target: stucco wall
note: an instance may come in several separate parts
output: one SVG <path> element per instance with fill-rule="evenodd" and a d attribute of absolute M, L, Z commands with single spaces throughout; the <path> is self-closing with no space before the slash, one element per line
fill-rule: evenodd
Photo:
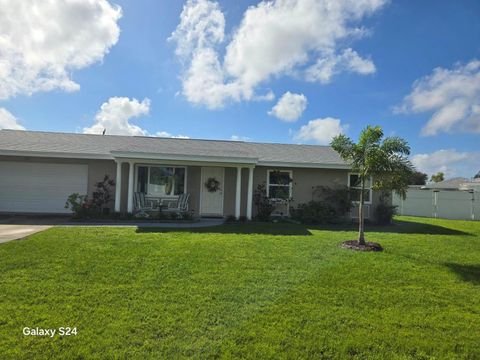
<path fill-rule="evenodd" d="M 186 192 L 190 193 L 189 204 L 189 210 L 193 210 L 194 216 L 199 216 L 200 206 L 200 188 L 201 170 L 201 166 L 188 166 L 187 171 L 187 185 Z"/>
<path fill-rule="evenodd" d="M 295 207 L 299 204 L 308 202 L 313 199 L 313 189 L 317 186 L 348 186 L 348 170 L 334 169 L 322 169 L 300 168 L 289 168 L 267 167 L 257 166 L 254 171 L 254 191 L 259 184 L 263 183 L 267 184 L 267 170 L 292 170 L 292 196 L 293 200 L 290 204 L 291 207 Z M 378 203 L 380 194 L 377 192 L 373 192 L 370 212 L 371 218 L 373 218 L 374 208 Z M 255 214 L 256 210 L 254 205 L 253 212 Z"/>

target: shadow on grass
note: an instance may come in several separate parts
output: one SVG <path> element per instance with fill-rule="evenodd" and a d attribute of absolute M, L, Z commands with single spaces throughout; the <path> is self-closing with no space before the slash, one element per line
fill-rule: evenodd
<path fill-rule="evenodd" d="M 200 233 L 229 234 L 259 234 L 285 236 L 311 236 L 312 234 L 306 226 L 298 224 L 282 223 L 237 223 L 233 224 L 227 224 L 209 227 L 185 228 L 172 228 L 150 227 L 138 227 L 136 231 L 138 233 L 160 233 L 177 232 Z"/>
<path fill-rule="evenodd" d="M 395 220 L 393 224 L 389 225 L 379 225 L 372 223 L 365 223 L 365 233 L 372 232 L 406 234 L 442 235 L 459 235 L 463 236 L 468 235 L 472 236 L 473 234 L 466 232 L 438 225 L 428 224 L 419 222 L 402 220 Z M 358 231 L 358 223 L 347 223 L 334 225 L 314 226 L 310 226 L 308 229 L 336 231 Z"/>
<path fill-rule="evenodd" d="M 459 276 L 463 281 L 472 283 L 476 285 L 480 285 L 480 265 L 468 265 L 452 263 L 445 263 L 444 265 Z"/>
<path fill-rule="evenodd" d="M 410 221 L 400 220 L 395 220 L 393 224 L 389 226 L 375 226 L 371 227 L 371 231 L 380 232 L 403 233 L 417 234 L 446 235 L 473 235 L 470 233 L 438 225 Z"/>
<path fill-rule="evenodd" d="M 340 231 L 357 231 L 359 225 L 352 223 L 348 223 L 329 225 L 305 225 L 289 223 L 267 223 L 253 222 L 251 223 L 238 223 L 226 224 L 218 226 L 194 228 L 172 228 L 150 227 L 139 227 L 136 233 L 158 233 L 177 232 L 200 233 L 237 234 L 261 234 L 285 236 L 312 236 L 311 230 Z M 397 220 L 392 225 L 386 226 L 380 226 L 373 224 L 366 224 L 366 232 L 396 233 L 407 234 L 448 235 L 472 235 L 472 234 L 442 226 L 411 221 Z"/>

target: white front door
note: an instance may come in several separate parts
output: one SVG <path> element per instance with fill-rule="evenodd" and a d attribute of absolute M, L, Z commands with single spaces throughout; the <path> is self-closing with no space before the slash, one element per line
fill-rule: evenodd
<path fill-rule="evenodd" d="M 201 215 L 206 216 L 223 216 L 224 188 L 224 168 L 218 167 L 202 167 L 201 174 Z M 218 181 L 220 185 L 218 191 L 210 191 L 205 184 L 207 183 L 209 179 L 214 179 Z"/>

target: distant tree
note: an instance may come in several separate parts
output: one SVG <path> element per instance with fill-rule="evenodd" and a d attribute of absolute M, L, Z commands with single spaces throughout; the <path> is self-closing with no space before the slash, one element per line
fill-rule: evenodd
<path fill-rule="evenodd" d="M 437 183 L 443 181 L 444 181 L 444 173 L 442 172 L 437 172 L 437 173 L 432 175 L 430 181 Z"/>
<path fill-rule="evenodd" d="M 332 148 L 350 165 L 353 172 L 357 173 L 360 180 L 359 209 L 359 224 L 358 241 L 359 245 L 366 245 L 364 235 L 364 219 L 363 210 L 365 199 L 365 190 L 366 182 L 372 179 L 372 187 L 376 190 L 395 191 L 403 197 L 405 197 L 408 186 L 408 181 L 414 169 L 408 158 L 410 152 L 410 148 L 405 140 L 399 137 L 388 137 L 382 140 L 384 134 L 380 126 L 375 127 L 369 126 L 362 131 L 358 142 L 356 143 L 346 136 L 342 134 L 335 137 L 331 143 Z"/>
<path fill-rule="evenodd" d="M 425 185 L 427 180 L 428 180 L 428 175 L 425 173 L 418 171 L 414 171 L 416 172 L 413 172 L 409 179 L 409 185 Z"/>

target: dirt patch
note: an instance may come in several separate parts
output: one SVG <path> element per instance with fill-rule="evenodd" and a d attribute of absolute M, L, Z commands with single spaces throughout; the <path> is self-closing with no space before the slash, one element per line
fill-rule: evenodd
<path fill-rule="evenodd" d="M 356 240 L 352 240 L 348 241 L 345 241 L 339 245 L 343 248 L 360 251 L 383 251 L 383 249 L 381 245 L 377 243 L 373 242 L 368 242 L 367 241 L 365 245 L 360 245 L 358 241 Z"/>

